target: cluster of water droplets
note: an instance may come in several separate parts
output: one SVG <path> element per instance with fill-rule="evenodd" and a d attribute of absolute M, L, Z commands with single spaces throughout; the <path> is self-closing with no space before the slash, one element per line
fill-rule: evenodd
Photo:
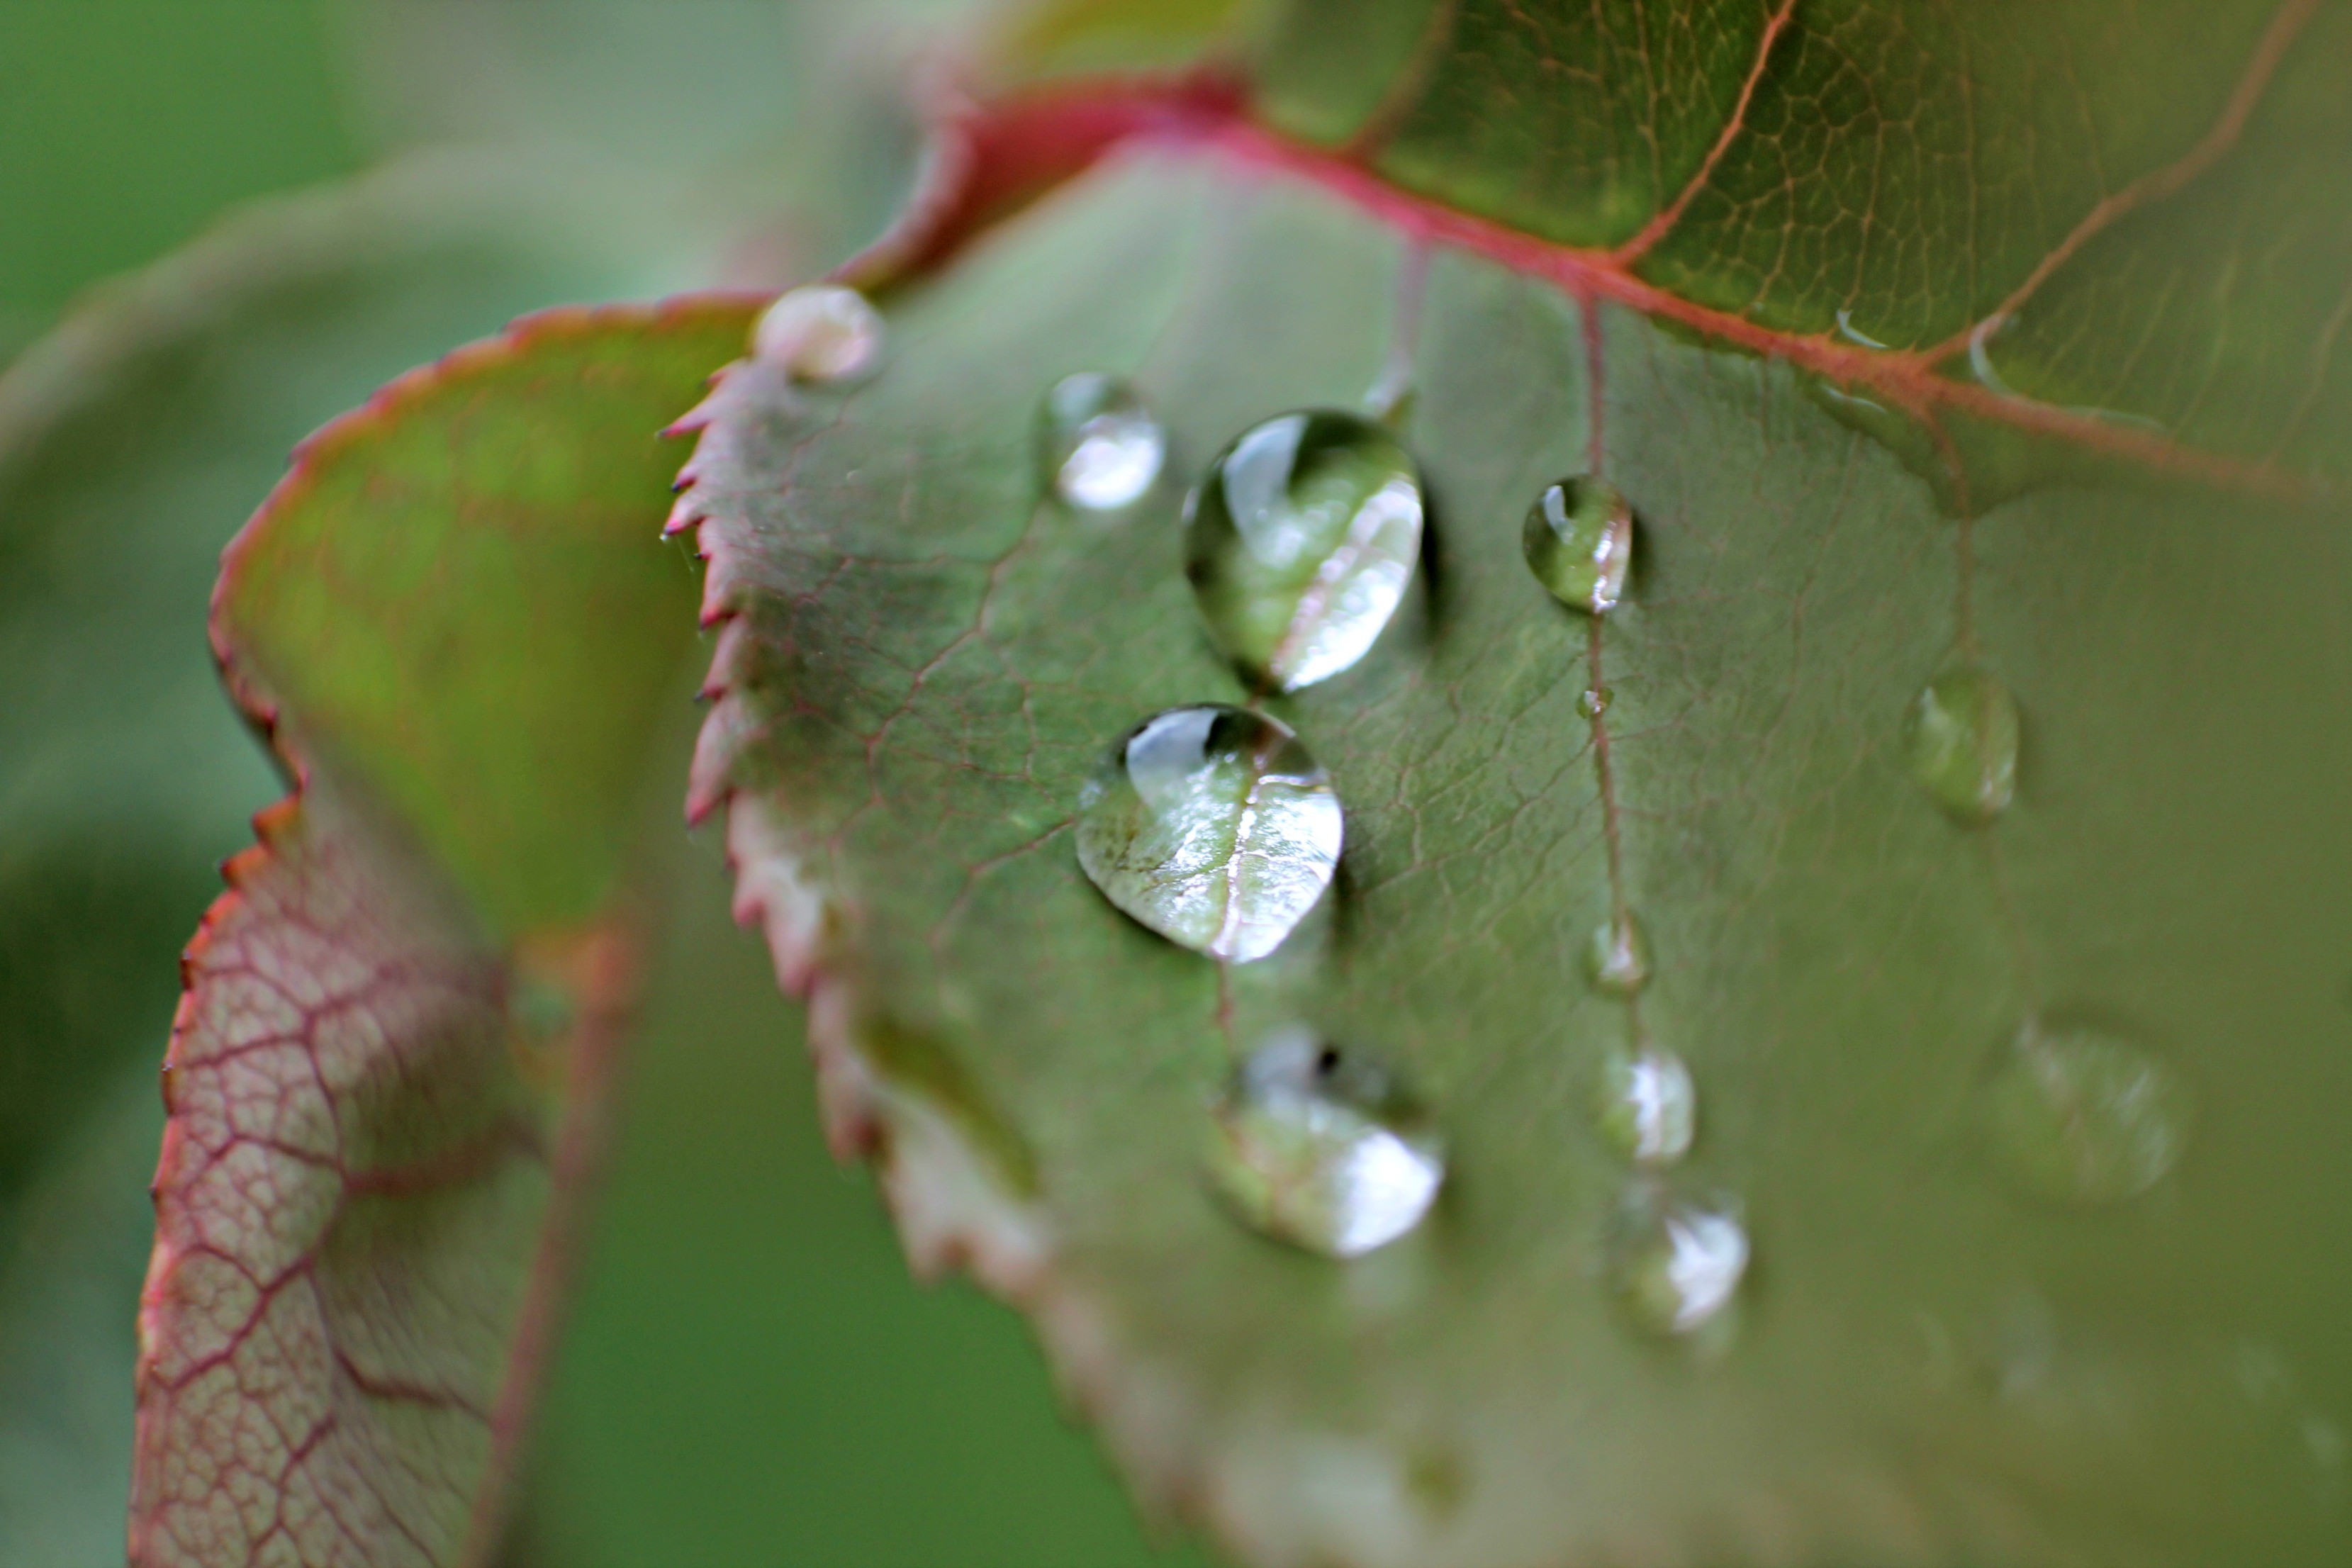
<path fill-rule="evenodd" d="M 1339 674 L 1363 659 L 1406 598 L 1422 550 L 1425 496 L 1418 465 L 1386 427 L 1349 411 L 1305 408 L 1253 424 L 1221 448 L 1188 495 L 1182 516 L 1185 568 L 1209 640 L 1262 691 L 1290 692 Z M 1110 903 L 1160 937 L 1225 963 L 1249 963 L 1276 952 L 1329 889 L 1342 849 L 1344 817 L 1332 781 L 1289 727 L 1252 709 L 1200 703 L 1151 715 L 1113 743 L 1082 788 L 1076 831 L 1078 863 Z M 1205 1163 L 1213 1185 L 1238 1217 L 1265 1234 L 1328 1258 L 1352 1258 L 1406 1237 L 1430 1215 L 1447 1174 L 1444 1145 L 1430 1117 L 1394 1074 L 1373 1058 L 1299 1027 L 1278 1030 L 1236 1064 L 1210 1113 Z M 1646 931 L 1622 900 L 1612 858 L 1612 911 L 1583 944 L 1586 980 L 1627 1009 L 1629 1043 L 1601 1057 L 1594 1121 L 1631 1170 L 1601 1248 L 1606 1273 L 1634 1323 L 1663 1335 L 1693 1335 L 1726 1321 L 1751 1257 L 1738 1200 L 1681 1195 L 1664 1174 L 1694 1147 L 1697 1088 L 1684 1058 L 1648 1037 L 1637 1005 L 1655 967 Z M 1987 1089 L 1991 1149 L 2014 1184 L 2042 1197 L 2110 1204 L 2144 1193 L 2176 1165 L 2193 1120 L 2193 1102 L 2177 1076 L 2138 1045 L 2098 1029 L 2051 1030 L 2030 1017 Z M 1083 513 L 1115 514 L 1151 491 L 1169 456 L 1166 430 L 1133 385 L 1091 370 L 1062 377 L 1042 397 L 1034 430 L 1040 485 L 1054 500 Z M 2007 684 L 1974 661 L 1956 661 L 1922 688 L 1904 717 L 1908 767 L 1927 796 L 1957 823 L 1983 828 L 2015 799 L 2021 718 Z M 1577 475 L 1545 487 L 1527 511 L 1520 542 L 1530 573 L 1551 597 L 1582 616 L 1607 616 L 1626 601 L 1637 536 L 1626 497 L 1595 475 Z M 818 286 L 782 295 L 753 329 L 753 355 L 800 384 L 845 384 L 872 373 L 885 352 L 881 318 L 855 290 Z M 1576 706 L 1600 742 L 1612 698 L 1597 657 Z"/>

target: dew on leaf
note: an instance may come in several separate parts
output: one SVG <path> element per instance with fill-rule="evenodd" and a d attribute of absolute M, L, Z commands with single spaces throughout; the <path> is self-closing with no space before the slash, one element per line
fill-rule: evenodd
<path fill-rule="evenodd" d="M 1040 468 L 1045 487 L 1069 505 L 1087 510 L 1110 510 L 1131 504 L 1148 490 L 1160 473 L 1166 449 L 1165 431 L 1136 391 L 1125 381 L 1101 373 L 1080 372 L 1063 378 L 1048 391 L 1041 405 L 1037 435 Z"/>
<path fill-rule="evenodd" d="M 1611 1279 L 1636 1324 L 1651 1333 L 1689 1335 L 1715 1321 L 1734 1298 L 1750 1258 L 1749 1237 L 1734 1204 L 1703 1203 L 1671 1196 L 1644 1183 L 1633 1190 L 1622 1206 L 1611 1249 Z"/>
<path fill-rule="evenodd" d="M 2036 1195 L 2074 1203 L 2104 1204 L 2126 1200 L 2146 1192 L 2175 1166 L 2185 1147 L 2196 1113 L 2190 1091 L 2174 1072 L 2147 1049 L 2111 1035 L 2085 1028 L 2052 1031 L 2030 1023 L 1990 1086 L 1987 1110 L 1992 1151 L 2011 1181 Z"/>
<path fill-rule="evenodd" d="M 1227 706 L 1205 705 L 1167 710 L 1139 725 L 1112 748 L 1082 789 L 1076 837 L 1078 859 L 1087 875 L 1112 903 L 1145 926 L 1181 945 L 1231 962 L 1249 962 L 1273 952 L 1315 904 L 1333 879 L 1342 840 L 1341 805 L 1326 773 L 1288 727 L 1263 715 Z"/>
<path fill-rule="evenodd" d="M 1604 685 L 1586 689 L 1578 695 L 1576 706 L 1580 714 L 1589 720 L 1601 718 L 1608 710 L 1614 697 L 1611 689 Z"/>
<path fill-rule="evenodd" d="M 1646 1046 L 1637 1050 L 1614 1052 L 1603 1062 L 1597 1109 L 1599 1124 L 1605 1136 L 1628 1158 L 1647 1165 L 1671 1164 L 1688 1152 L 1694 1138 L 1696 1110 L 1696 1089 L 1687 1067 L 1675 1052 Z"/>
<path fill-rule="evenodd" d="M 1277 1035 L 1243 1062 L 1214 1110 L 1207 1166 L 1214 1186 L 1239 1216 L 1255 1230 L 1328 1258 L 1355 1258 L 1398 1239 L 1422 1223 L 1442 1184 L 1445 1169 L 1442 1143 L 1391 1072 L 1358 1053 L 1340 1049 L 1301 1029 Z"/>
<path fill-rule="evenodd" d="M 1962 823 L 1979 824 L 1997 816 L 2013 800 L 2020 731 L 2019 713 L 2012 695 L 1999 678 L 1981 668 L 1961 667 L 1940 675 L 1921 690 L 1906 714 L 1906 744 L 1913 774 L 1943 810 Z"/>
<path fill-rule="evenodd" d="M 1595 988 L 1615 996 L 1631 996 L 1639 992 L 1652 975 L 1653 966 L 1648 940 L 1638 919 L 1629 910 L 1613 914 L 1592 931 L 1585 945 L 1583 958 L 1587 975 Z"/>
<path fill-rule="evenodd" d="M 1523 531 L 1523 549 L 1531 570 L 1545 588 L 1564 605 L 1586 613 L 1601 615 L 1620 603 L 1633 548 L 1633 513 L 1622 494 L 1606 483 L 1590 476 L 1565 479 L 1546 488 L 1528 513 Z"/>
<path fill-rule="evenodd" d="M 1248 428 L 1219 454 L 1187 502 L 1187 570 L 1213 641 L 1236 665 L 1287 692 L 1336 675 L 1361 658 L 1397 610 L 1414 570 L 1423 531 L 1423 489 L 1418 467 L 1389 431 L 1355 415 L 1334 410 L 1285 414 Z"/>
<path fill-rule="evenodd" d="M 856 290 L 832 285 L 813 285 L 787 291 L 773 301 L 759 318 L 752 333 L 753 353 L 759 360 L 781 369 L 796 381 L 831 383 L 853 379 L 870 372 L 880 359 L 884 338 L 883 322 L 873 306 Z"/>

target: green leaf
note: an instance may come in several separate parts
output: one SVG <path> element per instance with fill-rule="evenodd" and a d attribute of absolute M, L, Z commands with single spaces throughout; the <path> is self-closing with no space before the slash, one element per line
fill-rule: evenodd
<path fill-rule="evenodd" d="M 552 299 L 656 289 L 682 280 L 671 240 L 617 239 L 572 201 L 573 188 L 542 162 L 411 160 L 356 181 L 255 207 L 141 275 L 106 285 L 0 378 L 0 646 L 11 677 L 0 720 L 0 1517 L 8 1561 L 61 1567 L 120 1556 L 132 1437 L 132 1326 L 154 1219 L 147 1194 L 162 1120 L 155 1071 L 177 994 L 176 955 L 217 888 L 216 863 L 249 837 L 247 816 L 282 786 L 221 699 L 205 634 L 205 605 L 222 546 L 283 469 L 286 451 L 305 433 L 405 365 Z"/>
<path fill-rule="evenodd" d="M 506 1499 L 572 1255 L 652 896 L 627 874 L 649 752 L 691 638 L 689 580 L 647 542 L 664 504 L 663 422 L 743 337 L 749 308 L 718 300 L 658 309 L 550 312 L 404 380 L 306 443 L 291 473 L 229 551 L 213 628 L 231 686 L 299 783 L 299 795 L 266 815 L 187 959 L 189 982 L 164 1073 L 169 1121 L 157 1182 L 157 1247 L 141 1313 L 140 1415 L 131 1512 L 134 1563 L 480 1559 L 499 1542 Z"/>
<path fill-rule="evenodd" d="M 2225 165 L 2249 213 L 2300 178 L 2270 116 L 2319 101 L 2346 58 L 2337 11 L 2312 18 L 2273 80 L 2247 62 L 2299 14 L 2223 13 L 2142 35 L 2088 5 L 2035 9 L 1983 60 L 1937 56 L 1958 24 L 1894 7 L 1850 17 L 1707 13 L 1660 28 L 1653 53 L 1609 42 L 1646 13 L 1464 4 L 1417 14 L 1377 74 L 1378 17 L 1308 7 L 1267 57 L 1269 114 L 1342 142 L 1385 98 L 1314 84 L 1417 72 L 1408 113 L 1345 157 L 1214 115 L 1079 184 L 892 300 L 887 368 L 853 392 L 798 386 L 755 364 L 723 381 L 688 474 L 720 637 L 693 803 L 726 806 L 740 911 L 763 921 L 786 983 L 804 990 L 837 1139 L 872 1142 L 917 1261 L 957 1260 L 1022 1305 L 1149 1503 L 1190 1508 L 1250 1562 L 2325 1561 L 2346 1547 L 2345 1140 L 2346 790 L 2345 531 L 2315 486 L 2347 426 L 2304 360 L 2264 355 L 2243 392 L 2182 343 L 2227 340 L 2234 318 L 2185 306 L 2145 362 L 2117 331 L 2075 345 L 2110 373 L 2194 364 L 2211 411 L 2301 397 L 2316 438 L 2275 457 L 2191 418 L 2167 437 L 1950 377 L 1923 357 L 1809 335 L 1835 321 L 1917 342 L 2130 269 L 2098 247 L 2197 247 L 2199 215 L 2152 194 L 2085 242 L 2084 145 L 2112 191 L 2192 153 L 2248 80 L 2267 85 Z M 1413 595 L 1361 665 L 1293 696 L 1259 698 L 1328 767 L 1348 816 L 1335 892 L 1272 958 L 1227 969 L 1143 930 L 1087 882 L 1075 844 L 1084 784 L 1123 734 L 1171 707 L 1248 700 L 1184 582 L 1179 486 L 1104 516 L 1038 495 L 1036 404 L 1072 372 L 1128 376 L 1165 418 L 1181 475 L 1262 418 L 1389 397 L 1402 365 L 1412 389 L 1393 417 L 1429 480 L 1432 532 Z M 1347 1264 L 1289 1250 L 1234 1221 L 1202 1169 L 1214 1105 L 1242 1057 L 1300 1025 L 1397 1073 L 1450 1151 L 1444 1192 L 1409 1237 Z M 1904 720 L 1923 689 L 1957 666 L 1997 674 L 2023 715 L 2013 803 L 1988 827 L 1955 824 L 1916 776 Z M 1523 520 L 1547 484 L 1599 468 L 1633 505 L 1636 546 L 1626 600 L 1599 621 L 1562 608 L 1522 559 Z M 1664 1173 L 1629 1167 L 1594 1095 L 1637 1045 L 1674 1050 L 1697 1085 L 1697 1144 Z M 1926 176 L 1873 197 L 1890 250 L 1836 218 L 1908 101 L 1926 128 L 1973 91 L 1972 206 Z M 2095 1084 L 2103 1129 L 2016 1112 L 2017 1062 L 2077 1037 L 2126 1042 Z M 2049 108 L 2002 68 L 2062 58 L 2076 46 L 2084 116 L 2139 102 L 2140 137 L 2044 146 Z M 2286 268 L 2278 321 L 2345 252 L 2320 218 L 2244 242 Z M 1655 962 L 1633 1002 L 1587 984 L 1582 952 L 1631 910 Z M 2132 1082 L 2180 1083 L 2200 1107 L 2184 1155 L 2142 1121 Z M 1753 1253 L 1730 1308 L 1685 1338 L 1651 1291 L 1712 1289 Z M 1825 377 L 1948 439 L 1884 444 L 1820 389 Z M 1789 199 L 1734 221 L 1706 195 L 1769 157 Z M 2063 1191 L 2114 1144 L 2146 1193 Z M 1622 81 L 1646 63 L 1645 99 L 1547 85 Z M 2003 1149 L 2022 1128 L 2076 1139 L 2059 1151 Z M 1584 248 L 1636 236 L 1675 216 L 1636 258 Z M 2032 449 L 1999 473 L 1988 430 Z"/>

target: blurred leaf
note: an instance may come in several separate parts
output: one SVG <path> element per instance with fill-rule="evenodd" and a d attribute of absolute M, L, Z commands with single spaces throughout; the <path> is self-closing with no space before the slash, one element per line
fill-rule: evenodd
<path fill-rule="evenodd" d="M 6 90 L 0 93 L 0 362 L 22 345 L 89 279 L 142 263 L 192 237 L 225 204 L 352 171 L 361 162 L 337 98 L 333 41 L 319 0 L 215 0 L 199 9 L 173 0 L 89 0 L 56 5 L 37 2 L 0 7 L 0 62 L 6 63 Z"/>
<path fill-rule="evenodd" d="M 2352 691 L 2343 521 L 2315 484 L 2346 434 L 2315 289 L 2343 275 L 2345 14 L 2211 7 L 2168 28 L 2091 3 L 1953 21 L 1899 6 L 1839 17 L 1465 5 L 1299 10 L 1266 56 L 1273 114 L 1349 155 L 1217 118 L 1157 129 L 1213 145 L 1131 155 L 893 297 L 888 368 L 853 393 L 791 386 L 759 366 L 730 373 L 689 470 L 721 635 L 694 799 L 727 802 L 740 906 L 763 919 L 784 976 L 805 988 L 835 1138 L 873 1142 L 917 1262 L 961 1261 L 1022 1306 L 1149 1501 L 1192 1507 L 1257 1563 L 2327 1561 L 2345 1551 L 2351 1163 L 2339 1134 L 2352 749 L 2334 718 Z M 1184 574 L 1176 486 L 1106 518 L 1037 495 L 1037 400 L 1075 370 L 1130 375 L 1164 416 L 1186 472 L 1255 419 L 1362 400 L 1402 363 L 1412 389 L 1395 418 L 1430 479 L 1434 534 L 1418 595 L 1360 667 L 1292 697 L 1261 699 L 1328 767 L 1349 815 L 1337 894 L 1272 960 L 1223 972 L 1128 922 L 1081 876 L 1068 833 L 1083 782 L 1134 724 L 1171 706 L 1249 696 L 1206 641 Z M 1402 1072 L 1454 1151 L 1444 1197 L 1410 1239 L 1344 1266 L 1287 1251 L 1234 1223 L 1201 1173 L 1209 1109 L 1241 1051 L 1298 1022 Z M 2041 1020 L 2132 1039 L 2202 1104 L 2184 1163 L 2128 1205 L 2052 1204 L 2005 1183 L 1988 1090 Z M 2156 359 L 2101 317 L 2068 350 L 2120 389 L 2179 366 L 2189 403 L 2114 401 L 2182 424 L 2166 437 L 1817 328 L 1948 340 L 1990 310 L 2026 321 L 2063 282 L 2126 298 L 2154 257 L 2179 261 Z M 1616 1231 L 1664 1192 L 1729 1194 L 1756 1247 L 1749 1289 L 1705 1344 L 1648 1342 L 1615 1300 Z M 1996 671 L 2025 714 L 2016 805 L 1990 828 L 1955 826 L 1912 775 L 1901 725 L 1918 690 L 1956 661 Z M 1546 483 L 1600 464 L 1635 509 L 1633 590 L 1599 632 L 1550 600 L 1520 557 L 1521 520 Z M 1680 1051 L 1699 1085 L 1699 1148 L 1668 1178 L 1629 1172 L 1594 1120 L 1593 1093 L 1613 1054 L 1645 1039 Z M 1586 984 L 1580 954 L 1622 901 L 1645 923 L 1658 970 L 1636 1009 Z M 1972 92 L 1968 156 L 1866 182 L 1914 98 L 1923 137 Z M 2281 292 L 2201 305 L 2197 258 L 2281 268 Z M 2208 182 L 2163 183 L 2249 103 Z M 2249 411 L 2305 421 L 2275 455 L 2240 439 Z M 1642 97 L 1563 90 L 1651 67 Z M 2092 127 L 2052 153 L 2053 96 Z M 2242 220 L 2232 249 L 2206 228 L 2224 190 Z M 1821 388 L 1888 398 L 1865 418 Z"/>
<path fill-rule="evenodd" d="M 747 330 L 745 305 L 716 303 L 544 314 L 410 377 L 304 444 L 292 472 L 227 553 L 214 627 L 232 687 L 301 783 L 299 795 L 267 814 L 195 943 L 168 1063 L 156 1253 L 143 1304 L 131 1552 L 134 1563 L 481 1557 L 493 1547 L 565 1287 L 650 904 L 623 879 L 650 740 L 690 638 L 687 579 L 646 541 L 666 496 L 659 426 Z"/>
<path fill-rule="evenodd" d="M 156 1063 L 176 993 L 173 961 L 217 885 L 212 865 L 247 838 L 246 817 L 274 792 L 268 766 L 221 703 L 203 623 L 219 547 L 278 475 L 297 438 L 403 367 L 551 298 L 646 291 L 686 280 L 673 240 L 617 246 L 564 204 L 563 183 L 545 163 L 458 169 L 425 159 L 342 186 L 259 207 L 133 279 L 108 287 L 0 379 L 0 645 L 13 675 L 0 709 L 0 1257 L 1 1320 L 0 1401 L 0 1562 L 72 1568 L 120 1553 L 131 1445 L 132 1331 L 140 1264 L 151 1241 Z M 148 1127 L 146 1143 L 106 1128 Z"/>

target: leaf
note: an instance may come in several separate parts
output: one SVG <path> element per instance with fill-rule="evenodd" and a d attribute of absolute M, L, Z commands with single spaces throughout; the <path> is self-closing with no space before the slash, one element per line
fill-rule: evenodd
<path fill-rule="evenodd" d="M 2204 238 L 2160 184 L 2070 244 L 2101 195 L 2042 145 L 2042 100 L 1989 72 L 2074 46 L 2084 107 L 2144 101 L 2137 137 L 2095 142 L 2112 189 L 2189 156 L 2250 80 L 2264 88 L 2228 154 L 2248 215 L 2301 178 L 2267 106 L 2313 112 L 2343 60 L 2337 12 L 2312 17 L 2273 74 L 2248 66 L 2295 9 L 2101 35 L 2103 7 L 2039 7 L 1980 65 L 1940 13 L 1696 12 L 1648 54 L 1612 37 L 1647 14 L 1462 4 L 1392 26 L 1372 9 L 1298 8 L 1265 58 L 1264 121 L 1203 105 L 892 298 L 888 368 L 851 393 L 813 392 L 740 366 L 708 403 L 681 520 L 698 522 L 719 638 L 692 802 L 727 808 L 740 914 L 765 926 L 784 983 L 805 992 L 836 1140 L 872 1146 L 918 1263 L 959 1262 L 1023 1306 L 1148 1503 L 1190 1510 L 1253 1563 L 2326 1561 L 2346 1546 L 2341 1254 L 2352 1232 L 2341 1134 L 2346 786 L 2343 520 L 2326 503 L 2326 440 L 2259 453 L 2212 420 L 2166 435 L 1952 378 L 1925 355 L 1814 335 L 1836 315 L 1896 343 L 1936 342 L 2022 288 L 2130 273 L 2107 245 L 2189 255 Z M 1164 417 L 1181 474 L 1257 419 L 1387 390 L 1410 370 L 1399 429 L 1429 479 L 1432 535 L 1415 595 L 1360 666 L 1296 695 L 1260 699 L 1328 767 L 1348 816 L 1335 895 L 1269 960 L 1223 969 L 1129 921 L 1082 874 L 1073 832 L 1085 781 L 1120 735 L 1171 707 L 1246 700 L 1184 584 L 1177 486 L 1107 518 L 1039 498 L 1031 426 L 1045 390 L 1081 369 L 1130 377 Z M 1299 1024 L 1399 1073 L 1452 1151 L 1445 1191 L 1410 1237 L 1346 1265 L 1288 1250 L 1233 1221 L 1201 1167 L 1213 1103 L 1247 1051 Z M 2146 1194 L 2113 1206 L 2049 1201 L 2004 1180 L 1997 1089 L 2041 1021 L 2144 1052 L 2200 1103 L 2188 1151 Z M 1997 673 L 2023 713 L 2015 803 L 1990 827 L 1956 825 L 1912 773 L 1904 714 L 1955 663 Z M 1636 563 L 1626 601 L 1598 624 L 1553 602 L 1521 558 L 1522 520 L 1545 485 L 1599 467 L 1633 506 Z M 1699 1094 L 1697 1146 L 1664 1175 L 1629 1168 L 1591 1101 L 1626 1047 L 1648 1042 L 1687 1061 Z M 1976 207 L 1928 177 L 1843 207 L 1911 98 L 1923 126 L 1973 90 Z M 1635 1331 L 1677 1225 L 1711 1269 L 1754 1258 L 1716 1332 L 1661 1343 Z M 1580 973 L 1592 935 L 1630 908 L 1646 931 L 1655 974 L 1631 1005 Z M 2242 396 L 2343 433 L 2322 372 L 2266 355 Z M 2292 273 L 2276 321 L 2345 249 L 2310 226 L 2246 241 Z M 1787 199 L 1734 221 L 1708 193 L 1769 157 Z M 2185 305 L 2162 328 L 2225 342 L 2238 318 Z M 1553 81 L 1624 82 L 1642 66 L 1647 99 L 1570 94 Z M 2075 346 L 2108 370 L 2142 363 L 2112 331 Z M 1409 107 L 1370 143 L 1352 140 L 1400 80 Z M 2220 410 L 2242 390 L 2218 371 L 2199 384 Z M 1886 403 L 1862 421 L 1822 389 Z M 1608 250 L 1670 215 L 1638 257 Z M 2170 345 L 2146 365 L 2217 363 Z"/>
<path fill-rule="evenodd" d="M 298 796 L 266 814 L 187 960 L 189 982 L 165 1071 L 170 1118 L 157 1187 L 157 1246 L 141 1317 L 139 1444 L 132 1491 L 132 1561 L 480 1561 L 499 1544 L 503 1504 L 572 1250 L 650 900 L 627 870 L 645 758 L 688 641 L 684 576 L 645 540 L 663 501 L 662 423 L 748 328 L 743 304 L 544 314 L 401 382 L 303 447 L 293 472 L 228 552 L 214 630 L 231 686 L 299 782 Z"/>
<path fill-rule="evenodd" d="M 544 161 L 412 159 L 356 180 L 253 207 L 142 274 L 103 286 L 0 378 L 0 653 L 11 674 L 0 717 L 0 1557 L 29 1565 L 98 1563 L 121 1554 L 132 1442 L 132 1326 L 154 1218 L 146 1193 L 163 1120 L 155 1071 L 178 990 L 173 961 L 215 890 L 218 860 L 248 838 L 247 817 L 279 787 L 258 749 L 221 701 L 203 622 L 220 549 L 280 471 L 295 440 L 403 367 L 552 298 L 650 290 L 682 282 L 673 241 L 609 234 Z"/>

